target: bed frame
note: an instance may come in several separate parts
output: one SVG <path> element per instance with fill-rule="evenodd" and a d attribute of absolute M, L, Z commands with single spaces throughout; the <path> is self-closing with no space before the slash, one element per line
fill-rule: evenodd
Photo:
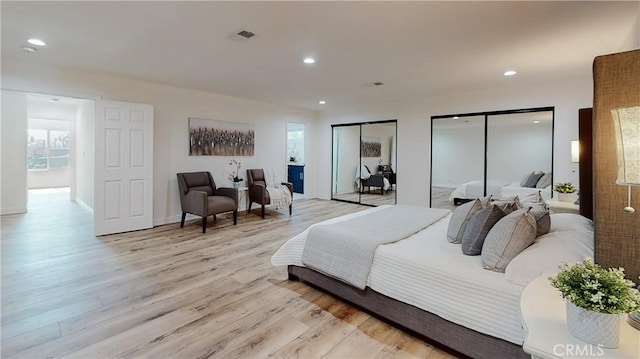
<path fill-rule="evenodd" d="M 308 268 L 290 265 L 288 269 L 289 280 L 299 280 L 307 282 L 315 287 L 355 305 L 376 316 L 397 326 L 416 334 L 426 341 L 443 345 L 458 353 L 469 357 L 481 359 L 514 358 L 530 358 L 530 355 L 525 353 L 521 346 L 484 334 L 450 322 L 438 316 L 381 294 L 367 287 L 363 291 L 340 281 L 324 275 Z"/>

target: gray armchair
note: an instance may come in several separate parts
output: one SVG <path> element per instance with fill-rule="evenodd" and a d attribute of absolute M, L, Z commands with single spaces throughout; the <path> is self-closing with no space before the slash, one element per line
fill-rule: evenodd
<path fill-rule="evenodd" d="M 184 227 L 184 223 L 187 212 L 202 217 L 202 232 L 206 233 L 207 216 L 212 215 L 216 220 L 216 214 L 228 212 L 233 212 L 233 221 L 235 226 L 237 222 L 237 190 L 233 188 L 216 188 L 215 183 L 210 172 L 193 172 L 189 173 L 177 173 L 182 211 L 181 227 Z"/>
<path fill-rule="evenodd" d="M 261 217 L 264 218 L 265 212 L 265 205 L 271 204 L 271 200 L 269 193 L 266 189 L 266 181 L 263 169 L 249 169 L 247 172 L 249 203 L 248 213 L 250 212 L 252 203 L 255 202 L 261 205 Z M 282 182 L 281 184 L 287 187 L 291 196 L 293 193 L 293 184 L 288 182 Z M 292 203 L 289 206 L 289 215 L 292 215 Z"/>

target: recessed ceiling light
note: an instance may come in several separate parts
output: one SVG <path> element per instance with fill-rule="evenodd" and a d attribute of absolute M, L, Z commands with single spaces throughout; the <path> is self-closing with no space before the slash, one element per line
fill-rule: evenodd
<path fill-rule="evenodd" d="M 319 104 L 322 105 L 326 104 L 326 101 L 322 100 L 321 101 L 320 99 Z"/>
<path fill-rule="evenodd" d="M 34 53 L 38 50 L 36 48 L 29 46 L 21 46 L 20 48 L 24 51 L 27 52 Z"/>
<path fill-rule="evenodd" d="M 538 120 L 533 121 L 534 124 L 538 124 L 541 122 Z"/>
<path fill-rule="evenodd" d="M 52 98 L 51 97 L 50 102 L 55 102 L 53 103 L 59 102 L 59 99 L 57 98 Z"/>
<path fill-rule="evenodd" d="M 517 72 L 513 70 L 507 70 L 509 71 L 505 71 L 503 75 L 506 76 L 512 76 L 516 74 Z"/>
<path fill-rule="evenodd" d="M 453 119 L 455 120 L 459 119 L 459 116 L 454 116 Z"/>
<path fill-rule="evenodd" d="M 40 46 L 46 46 L 46 43 L 43 41 L 39 39 L 35 38 L 30 38 L 32 39 L 28 39 L 27 42 L 33 45 Z"/>
<path fill-rule="evenodd" d="M 306 58 L 302 61 L 306 64 L 311 64 L 315 63 L 315 59 L 310 57 Z"/>

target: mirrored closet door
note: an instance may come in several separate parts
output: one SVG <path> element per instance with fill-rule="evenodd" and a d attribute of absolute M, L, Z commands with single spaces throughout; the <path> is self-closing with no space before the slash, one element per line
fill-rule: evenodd
<path fill-rule="evenodd" d="M 374 206 L 385 204 L 395 204 L 397 188 L 396 151 L 397 139 L 397 120 L 337 125 L 332 125 L 332 199 L 337 200 Z"/>
<path fill-rule="evenodd" d="M 474 198 L 491 195 L 495 198 L 504 198 L 517 196 L 521 198 L 539 192 L 546 200 L 553 196 L 552 186 L 553 150 L 553 127 L 554 111 L 553 107 L 440 116 L 432 116 L 431 207 L 451 209 Z"/>

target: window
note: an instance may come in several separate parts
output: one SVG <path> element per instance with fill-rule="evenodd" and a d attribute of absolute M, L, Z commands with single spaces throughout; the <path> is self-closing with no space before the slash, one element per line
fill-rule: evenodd
<path fill-rule="evenodd" d="M 44 170 L 70 168 L 69 152 L 70 154 L 70 135 L 68 130 L 55 130 L 36 128 L 28 128 L 27 151 L 27 165 L 29 170 Z"/>

